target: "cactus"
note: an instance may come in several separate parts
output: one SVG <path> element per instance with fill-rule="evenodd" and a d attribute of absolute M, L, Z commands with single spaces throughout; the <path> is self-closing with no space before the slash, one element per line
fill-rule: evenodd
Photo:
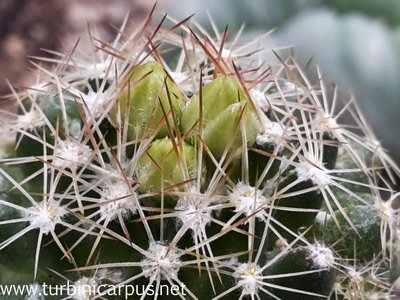
<path fill-rule="evenodd" d="M 37 64 L 41 82 L 36 88 L 11 93 L 18 106 L 18 113 L 2 126 L 16 137 L 4 147 L 0 165 L 0 284 L 38 287 L 44 299 L 143 299 L 147 296 L 156 299 L 380 299 L 389 298 L 393 291 L 392 284 L 398 276 L 396 211 L 391 205 L 397 195 L 394 188 L 399 169 L 377 142 L 354 99 L 342 101 L 337 88 L 330 94 L 321 79 L 316 84 L 309 81 L 293 56 L 262 63 L 264 53 L 252 50 L 254 41 L 237 47 L 236 39 L 229 44 L 227 30 L 212 37 L 187 19 L 172 26 L 151 26 L 151 13 L 144 25 L 131 35 L 120 34 L 112 44 L 98 42 L 87 57 L 72 53 L 55 57 L 56 68 L 50 71 Z"/>

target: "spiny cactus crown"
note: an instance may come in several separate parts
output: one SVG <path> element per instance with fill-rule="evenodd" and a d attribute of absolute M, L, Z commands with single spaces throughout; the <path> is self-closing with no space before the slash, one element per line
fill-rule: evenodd
<path fill-rule="evenodd" d="M 322 80 L 311 83 L 292 55 L 285 58 L 275 52 L 276 58 L 265 62 L 267 50 L 255 51 L 262 38 L 241 44 L 238 36 L 229 42 L 228 31 L 215 32 L 215 38 L 189 20 L 151 27 L 151 15 L 131 36 L 121 32 L 112 43 L 102 43 L 93 38 L 93 48 L 47 59 L 57 64 L 51 71 L 37 64 L 40 83 L 34 88 L 12 93 L 19 110 L 2 126 L 13 133 L 14 140 L 5 147 L 0 163 L 0 248 L 0 284 L 60 284 L 73 282 L 62 296 L 72 299 L 124 298 L 115 292 L 115 287 L 142 286 L 143 295 L 131 294 L 136 299 L 153 296 L 163 300 L 173 296 L 183 299 L 378 299 L 389 298 L 393 290 L 391 283 L 398 277 L 396 261 L 399 249 L 397 212 L 391 205 L 397 195 L 392 187 L 400 171 L 378 143 L 353 98 L 342 101 L 337 89 L 327 89 Z M 88 288 L 97 284 L 108 285 L 101 292 Z M 168 296 L 163 288 L 165 284 L 170 288 Z"/>

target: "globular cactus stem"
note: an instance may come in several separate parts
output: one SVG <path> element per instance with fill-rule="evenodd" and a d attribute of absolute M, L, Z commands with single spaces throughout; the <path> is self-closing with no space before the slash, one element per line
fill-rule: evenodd
<path fill-rule="evenodd" d="M 265 61 L 265 51 L 254 51 L 254 42 L 229 44 L 227 31 L 213 37 L 187 20 L 168 26 L 151 26 L 151 13 L 144 25 L 131 35 L 120 34 L 112 44 L 95 42 L 95 48 L 55 57 L 56 67 L 50 71 L 37 64 L 41 82 L 36 88 L 11 93 L 18 106 L 18 113 L 2 126 L 13 133 L 13 141 L 4 147 L 0 168 L 0 284 L 39 287 L 46 300 L 45 285 L 64 286 L 53 298 L 84 299 L 143 299 L 147 297 L 158 299 L 387 299 L 396 292 L 394 282 L 399 275 L 399 246 L 397 213 L 392 204 L 397 195 L 393 188 L 399 169 L 378 143 L 354 99 L 342 101 L 337 89 L 329 93 L 322 80 L 310 82 L 293 56 L 276 55 L 276 60 Z"/>

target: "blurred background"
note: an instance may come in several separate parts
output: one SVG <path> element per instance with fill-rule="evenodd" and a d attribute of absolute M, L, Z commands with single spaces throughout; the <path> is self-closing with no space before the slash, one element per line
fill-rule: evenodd
<path fill-rule="evenodd" d="M 398 120 L 400 113 L 400 0 L 394 0 L 262 0 L 244 1 L 240 0 L 159 0 L 157 13 L 162 14 L 166 12 L 173 17 L 182 19 L 193 13 L 196 21 L 206 28 L 211 28 L 209 15 L 222 30 L 227 24 L 233 32 L 245 23 L 247 35 L 258 35 L 274 28 L 278 29 L 269 37 L 267 47 L 276 47 L 284 45 L 294 45 L 296 55 L 301 65 L 306 65 L 312 58 L 312 64 L 307 69 L 311 77 L 315 76 L 315 65 L 319 66 L 326 81 L 340 85 L 344 93 L 354 94 L 378 137 L 396 160 L 400 162 L 400 124 Z M 152 1 L 140 0 L 49 0 L 45 1 L 29 0 L 0 0 L 0 96 L 10 92 L 5 80 L 7 78 L 12 84 L 25 86 L 34 83 L 35 77 L 30 70 L 29 56 L 45 56 L 44 48 L 63 52 L 67 49 L 71 49 L 79 37 L 83 45 L 88 37 L 87 33 L 88 23 L 91 28 L 96 28 L 103 40 L 109 40 L 114 36 L 116 31 L 114 26 L 118 27 L 126 14 L 130 12 L 132 21 L 143 19 L 154 4 Z M 134 22 L 129 25 L 135 27 Z"/>

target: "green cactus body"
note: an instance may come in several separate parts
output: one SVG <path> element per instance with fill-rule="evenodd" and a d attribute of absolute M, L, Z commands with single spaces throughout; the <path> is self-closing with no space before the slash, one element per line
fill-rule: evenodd
<path fill-rule="evenodd" d="M 366 261 L 370 260 L 381 251 L 380 221 L 377 211 L 370 207 L 363 205 L 348 206 L 345 209 L 346 214 L 352 221 L 354 227 L 356 228 L 357 232 L 346 222 L 340 212 L 336 212 L 341 228 L 338 228 L 331 218 L 327 222 L 326 227 L 321 228 L 321 233 L 325 241 L 329 244 L 335 245 L 335 249 L 339 250 L 342 257 L 350 259 L 356 257 L 361 260 Z M 368 239 L 362 238 L 368 235 Z"/>
<path fill-rule="evenodd" d="M 321 245 L 311 245 L 309 246 L 303 246 L 293 249 L 274 262 L 266 271 L 267 276 L 270 275 L 266 282 L 271 285 L 269 288 L 273 294 L 281 299 L 316 299 L 323 298 L 329 295 L 335 281 L 337 271 L 334 267 L 334 256 L 331 250 Z M 286 291 L 283 287 L 294 289 L 291 291 Z M 277 276 L 278 273 L 282 276 Z"/>
<path fill-rule="evenodd" d="M 148 24 L 125 41 L 116 39 L 113 49 L 99 55 L 99 48 L 93 54 L 94 64 L 74 59 L 60 60 L 49 81 L 41 84 L 41 88 L 13 94 L 21 110 L 3 127 L 13 134 L 13 142 L 5 147 L 0 162 L 0 269 L 0 284 L 68 284 L 57 296 L 43 296 L 47 299 L 285 299 L 383 299 L 393 292 L 391 285 L 398 273 L 391 261 L 400 258 L 397 213 L 392 204 L 397 195 L 393 187 L 400 170 L 379 145 L 352 100 L 341 107 L 335 94 L 332 105 L 323 81 L 309 82 L 293 57 L 277 61 L 264 61 L 263 52 L 253 51 L 250 44 L 237 48 L 227 42 L 225 35 L 209 36 L 202 40 L 203 31 L 187 20 L 176 27 L 156 29 L 149 43 Z M 349 129 L 342 122 L 342 117 L 353 117 L 357 126 Z M 78 293 L 68 294 L 75 288 L 87 286 Z M 97 284 L 102 290 L 89 290 Z"/>

